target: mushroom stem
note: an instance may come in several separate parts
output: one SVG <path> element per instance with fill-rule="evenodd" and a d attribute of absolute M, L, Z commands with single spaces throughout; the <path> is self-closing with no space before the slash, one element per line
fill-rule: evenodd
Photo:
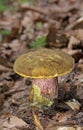
<path fill-rule="evenodd" d="M 53 104 L 53 99 L 57 97 L 58 93 L 58 79 L 56 76 L 55 78 L 51 78 L 45 79 L 46 78 L 38 79 L 33 79 L 32 86 L 34 91 L 33 98 L 33 102 L 35 101 L 38 102 L 36 101 L 40 102 L 43 106 L 43 104 L 48 106 Z M 39 95 L 40 93 L 40 97 Z"/>

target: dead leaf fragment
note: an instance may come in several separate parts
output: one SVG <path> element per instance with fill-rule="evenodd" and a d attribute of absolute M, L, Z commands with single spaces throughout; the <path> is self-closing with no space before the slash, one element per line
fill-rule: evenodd
<path fill-rule="evenodd" d="M 78 45 L 80 41 L 76 38 L 73 36 L 71 36 L 70 39 L 68 46 L 69 49 L 73 49 L 74 44 L 75 45 Z"/>
<path fill-rule="evenodd" d="M 62 50 L 72 56 L 75 60 L 75 62 L 77 62 L 83 57 L 83 53 L 81 49 L 78 49 L 72 50 L 68 48 L 66 48 L 62 49 Z"/>
<path fill-rule="evenodd" d="M 9 129 L 10 128 L 20 127 L 27 126 L 27 123 L 26 123 L 21 119 L 15 116 L 11 116 L 5 121 L 4 121 L 3 125 L 4 127 Z"/>
<path fill-rule="evenodd" d="M 0 106 L 1 108 L 5 100 L 5 98 L 4 94 L 1 94 L 0 92 Z"/>
<path fill-rule="evenodd" d="M 74 31 L 74 36 L 78 39 L 82 41 L 83 39 L 83 29 L 79 29 Z M 83 47 L 83 44 L 82 45 Z"/>
<path fill-rule="evenodd" d="M 11 69 L 2 65 L 0 65 L 0 72 L 7 72 L 11 70 Z"/>
<path fill-rule="evenodd" d="M 71 109 L 75 111 L 79 110 L 81 105 L 77 100 L 73 99 L 71 100 L 70 100 L 67 102 L 66 103 Z"/>
<path fill-rule="evenodd" d="M 49 33 L 48 33 L 46 41 L 47 41 L 48 45 L 46 46 L 51 47 L 56 47 L 57 48 L 66 47 L 68 42 L 68 38 L 67 37 L 64 33 L 65 32 L 61 32 L 63 31 L 57 29 L 56 26 L 52 25 L 49 27 Z"/>
<path fill-rule="evenodd" d="M 71 127 L 60 127 L 56 130 L 75 130 L 75 128 Z"/>
<path fill-rule="evenodd" d="M 55 130 L 83 130 L 83 128 L 81 127 L 60 127 Z"/>
<path fill-rule="evenodd" d="M 83 86 L 78 86 L 77 89 L 77 95 L 79 99 L 83 100 Z"/>
<path fill-rule="evenodd" d="M 75 23 L 74 28 L 75 29 L 83 28 L 83 17 L 79 18 Z"/>

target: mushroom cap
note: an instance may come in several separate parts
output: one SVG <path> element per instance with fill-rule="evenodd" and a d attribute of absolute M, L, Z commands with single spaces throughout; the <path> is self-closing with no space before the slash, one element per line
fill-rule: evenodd
<path fill-rule="evenodd" d="M 33 78 L 51 78 L 64 75 L 70 72 L 74 67 L 74 60 L 71 56 L 64 52 L 58 49 L 52 49 L 42 48 L 40 49 L 34 50 L 22 55 L 16 59 L 15 63 L 14 64 L 14 71 L 18 74 L 24 77 Z"/>

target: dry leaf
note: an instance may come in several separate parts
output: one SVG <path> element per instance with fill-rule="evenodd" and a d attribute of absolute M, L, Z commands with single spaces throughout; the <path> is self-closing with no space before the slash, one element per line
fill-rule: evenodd
<path fill-rule="evenodd" d="M 81 105 L 77 100 L 73 99 L 71 100 L 70 100 L 67 102 L 66 103 L 71 109 L 75 111 L 79 110 Z"/>
<path fill-rule="evenodd" d="M 33 113 L 34 119 L 34 123 L 40 130 L 44 130 L 43 127 L 40 122 L 36 114 Z"/>
<path fill-rule="evenodd" d="M 21 119 L 15 116 L 11 116 L 6 120 L 4 121 L 3 125 L 4 127 L 9 129 L 10 128 L 14 128 L 12 127 L 16 128 L 14 127 L 20 127 L 27 126 L 27 123 L 26 123 Z"/>

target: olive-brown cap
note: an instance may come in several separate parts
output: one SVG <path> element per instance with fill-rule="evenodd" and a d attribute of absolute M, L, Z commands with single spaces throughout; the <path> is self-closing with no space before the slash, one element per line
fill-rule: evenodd
<path fill-rule="evenodd" d="M 62 51 L 58 49 L 52 49 L 42 48 L 40 49 L 34 50 L 22 55 L 16 59 L 15 63 L 14 64 L 14 71 L 18 74 L 24 77 L 33 78 L 50 78 L 64 75 L 70 72 L 74 67 L 74 59 L 69 55 Z"/>

